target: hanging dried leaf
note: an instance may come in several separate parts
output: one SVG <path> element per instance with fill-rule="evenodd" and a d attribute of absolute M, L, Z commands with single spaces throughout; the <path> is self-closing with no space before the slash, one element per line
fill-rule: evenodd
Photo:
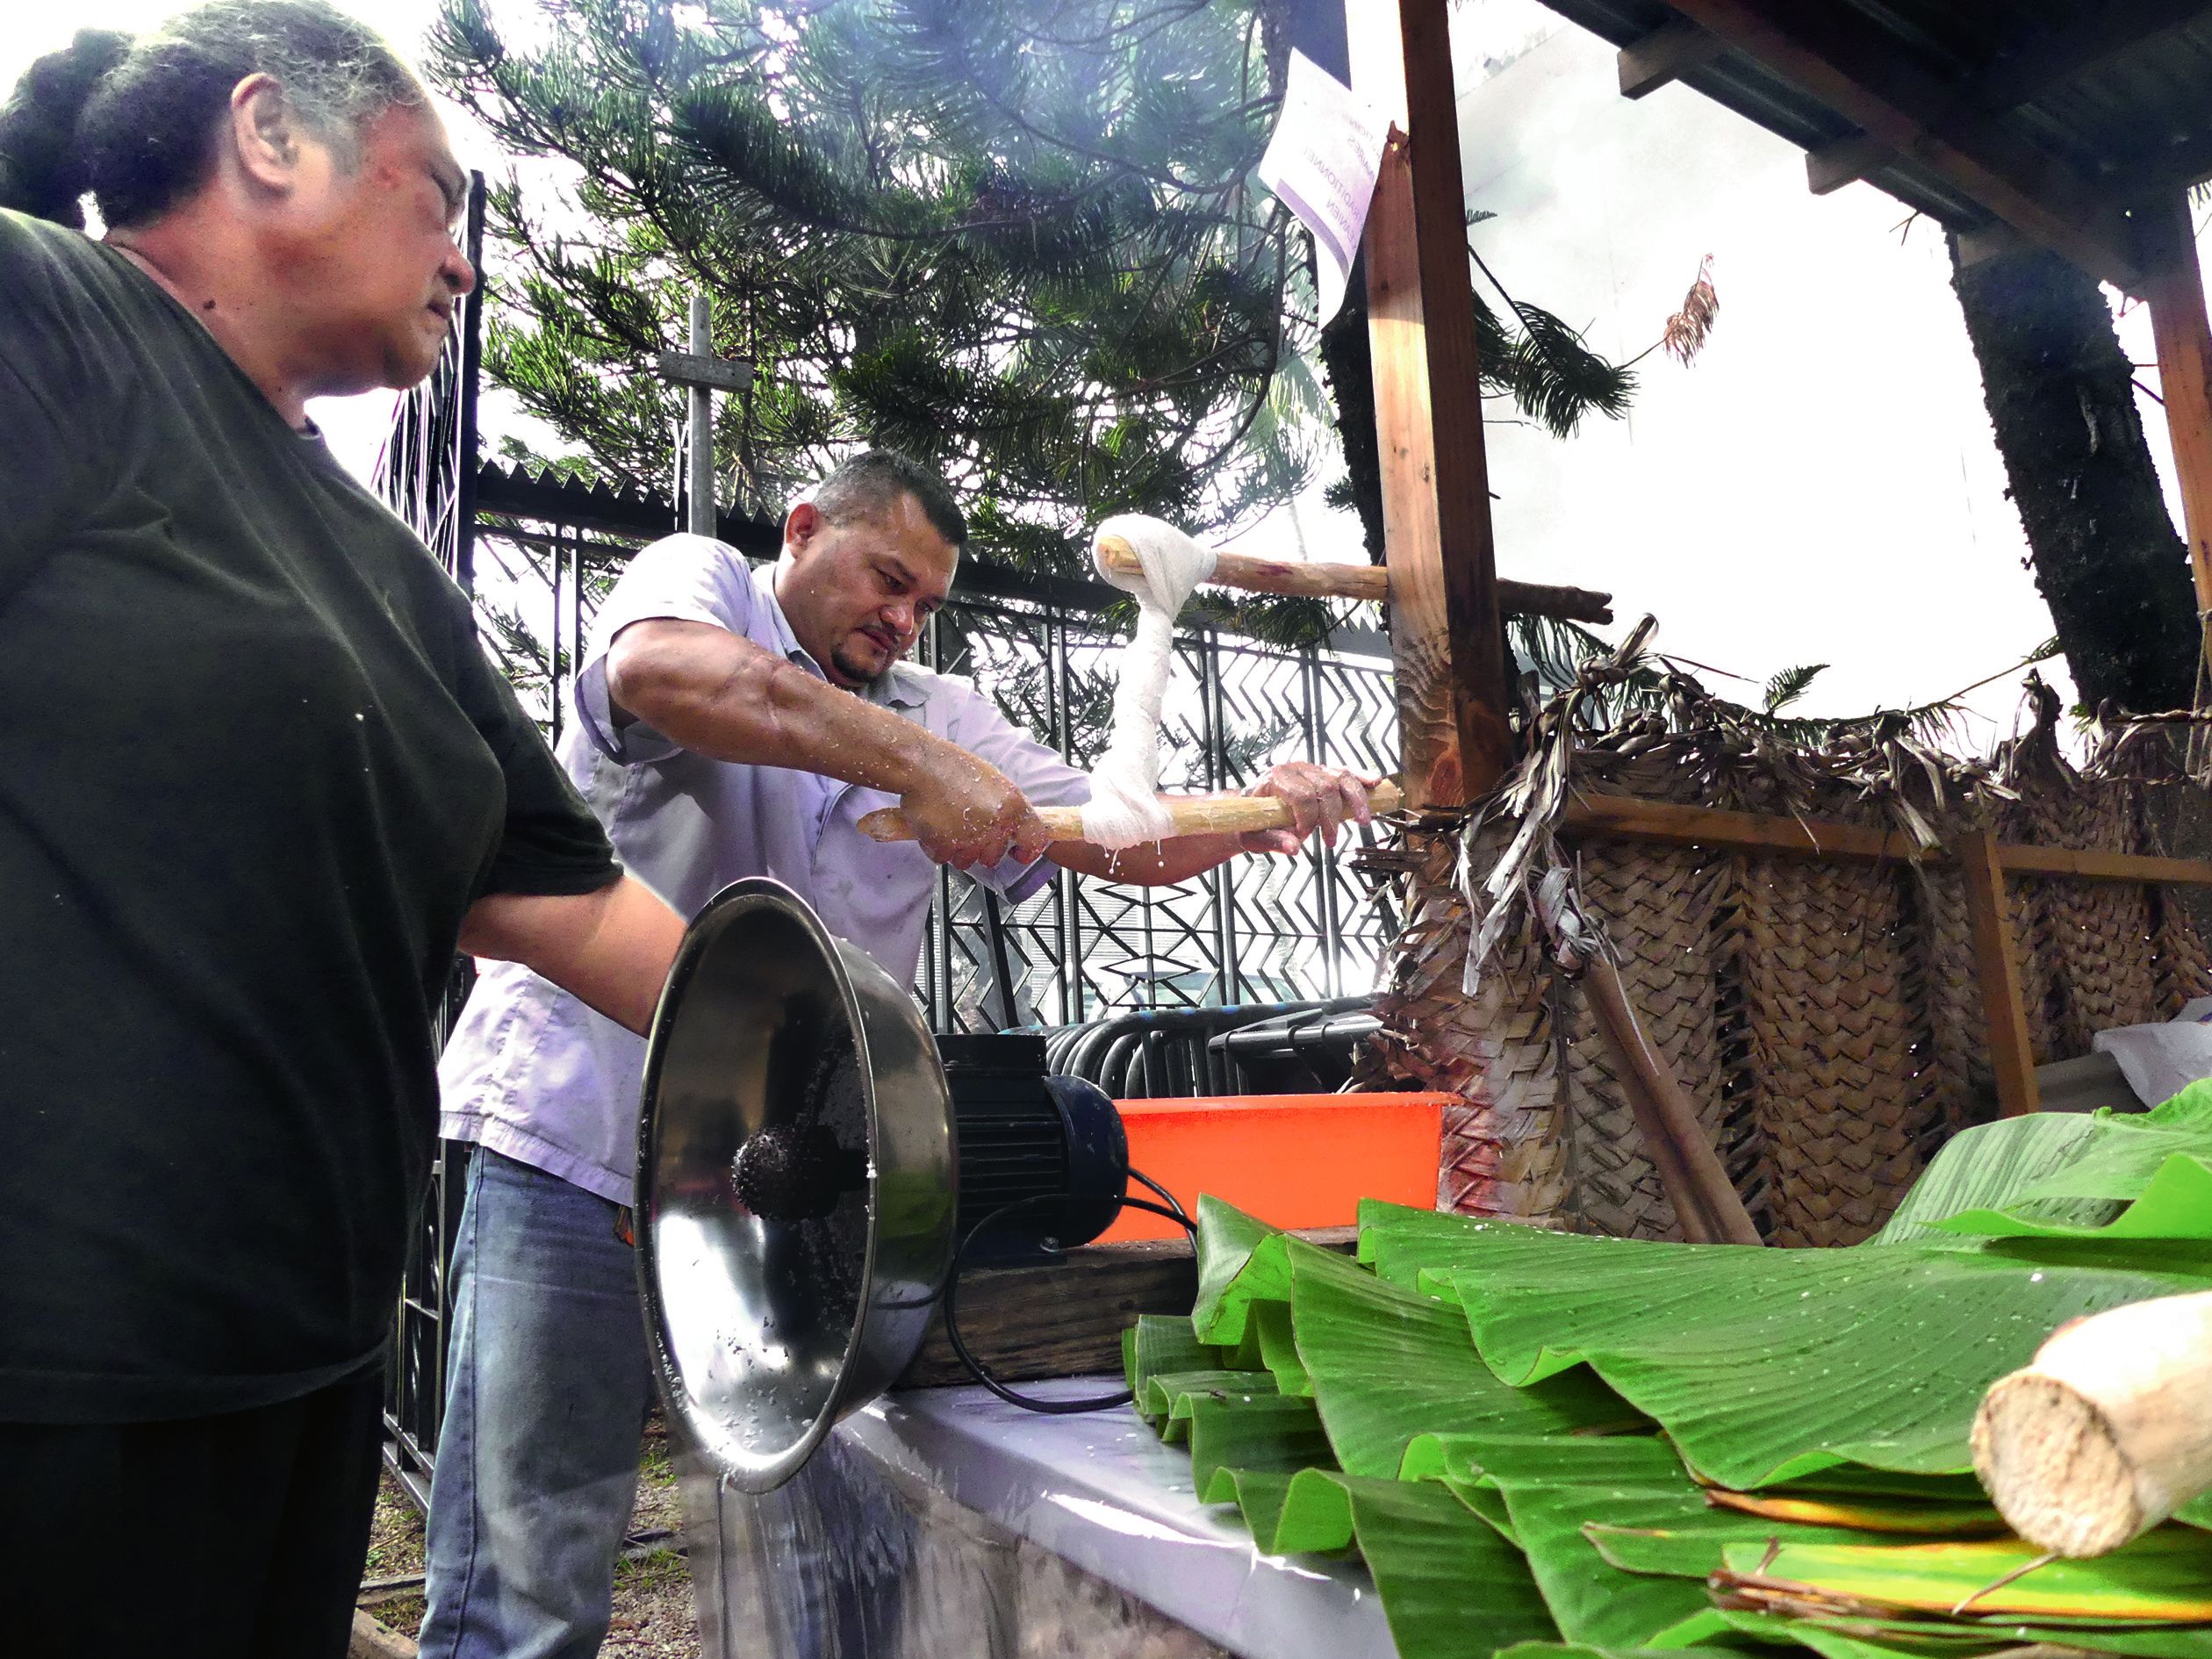
<path fill-rule="evenodd" d="M 1687 367 L 1701 349 L 1717 318 L 1719 301 L 1711 276 L 1712 255 L 1707 255 L 1701 262 L 1698 276 L 1689 290 L 1680 310 L 1668 320 L 1662 338 L 1666 352 Z"/>

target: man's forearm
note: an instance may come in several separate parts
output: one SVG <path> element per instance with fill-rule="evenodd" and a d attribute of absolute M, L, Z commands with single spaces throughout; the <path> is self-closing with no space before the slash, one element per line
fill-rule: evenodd
<path fill-rule="evenodd" d="M 1077 873 L 1133 885 L 1157 886 L 1174 885 L 1215 867 L 1246 850 L 1236 834 L 1216 833 L 1176 837 L 1160 843 L 1147 843 L 1114 851 L 1081 842 L 1052 844 L 1045 855 L 1054 862 Z"/>
<path fill-rule="evenodd" d="M 646 1034 L 686 927 L 682 918 L 645 885 L 627 875 L 612 886 L 592 893 L 572 895 L 493 894 L 479 901 L 469 911 L 459 944 L 471 956 L 521 962 L 608 1018 L 641 1035 Z"/>
<path fill-rule="evenodd" d="M 727 762 L 790 768 L 903 795 L 931 765 L 944 765 L 949 744 L 892 711 L 838 690 L 750 640 L 714 626 L 685 621 L 662 621 L 634 624 L 619 635 L 608 654 L 609 699 L 621 712 L 642 719 L 664 736 L 697 753 Z"/>

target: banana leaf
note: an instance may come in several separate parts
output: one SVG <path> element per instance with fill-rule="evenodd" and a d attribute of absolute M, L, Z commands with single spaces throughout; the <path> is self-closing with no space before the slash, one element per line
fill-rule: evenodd
<path fill-rule="evenodd" d="M 2098 1225 L 2079 1225 L 2029 1218 L 2037 1205 L 2025 1203 L 2007 1210 L 1979 1209 L 1964 1211 L 1934 1224 L 1942 1232 L 1995 1237 L 2030 1237 L 2069 1239 L 2212 1240 L 2212 1161 L 2190 1153 L 2167 1156 L 2137 1197 L 2112 1219 Z"/>
<path fill-rule="evenodd" d="M 1721 1488 L 1706 1488 L 1706 1501 L 1715 1507 L 1770 1520 L 1835 1527 L 1875 1533 L 1959 1537 L 2003 1534 L 2011 1530 L 1990 1503 L 1933 1503 L 1910 1499 L 1842 1497 L 1785 1490 L 1745 1493 Z"/>
<path fill-rule="evenodd" d="M 1311 1397 L 1311 1379 L 1296 1349 L 1289 1303 L 1268 1300 L 1250 1304 L 1246 1332 L 1252 1339 L 1266 1368 L 1275 1377 L 1280 1393 L 1289 1396 Z"/>
<path fill-rule="evenodd" d="M 1632 1426 L 1638 1417 L 1595 1377 L 1584 1372 L 1523 1388 L 1503 1383 L 1476 1354 L 1460 1311 L 1389 1284 L 1341 1256 L 1290 1239 L 1284 1255 L 1292 1275 L 1291 1302 L 1296 1344 L 1312 1382 L 1314 1400 L 1340 1463 L 1347 1474 L 1388 1479 L 1396 1476 L 1410 1441 L 1423 1433 L 1513 1435 Z"/>
<path fill-rule="evenodd" d="M 1122 1334 L 1122 1348 L 1126 1382 L 1131 1392 L 1138 1396 L 1141 1411 L 1146 1380 L 1154 1374 L 1198 1370 L 1220 1365 L 1220 1352 L 1198 1343 L 1189 1319 L 1174 1316 L 1141 1315 Z"/>
<path fill-rule="evenodd" d="M 2034 1114 L 1968 1129 L 1950 1140 L 1914 1184 L 1882 1232 L 1862 1250 L 1895 1243 L 1945 1239 L 1934 1224 L 1970 1210 L 2028 1211 L 2022 1218 L 2090 1227 L 2109 1220 L 2122 1203 L 2138 1197 L 2165 1160 L 2177 1153 L 2212 1156 L 2212 1084 L 2198 1082 L 2148 1114 Z"/>
<path fill-rule="evenodd" d="M 1235 1503 L 1262 1555 L 1343 1553 L 1352 1548 L 1354 1538 L 1351 1503 L 1347 1490 L 1333 1472 L 1314 1469 L 1289 1473 L 1275 1470 L 1218 1469 L 1200 1490 L 1202 1503 Z"/>
<path fill-rule="evenodd" d="M 1289 1554 L 1277 1546 L 1280 1521 L 1294 1477 L 1290 1473 L 1273 1470 L 1217 1469 L 1199 1490 L 1202 1503 L 1235 1505 L 1262 1555 Z M 1350 1540 L 1349 1504 L 1345 1505 L 1342 1542 L 1334 1547 L 1341 1549 Z"/>
<path fill-rule="evenodd" d="M 1835 1637 L 1873 1641 L 1936 1655 L 1936 1659 L 2037 1645 L 2137 1656 L 2140 1659 L 2204 1659 L 2212 1653 L 2212 1625 L 2039 1625 L 2005 1620 L 1883 1619 L 1857 1616 L 1785 1618 L 1716 1608 L 1714 1622 L 1759 1640 L 1804 1643 L 1825 1653 Z"/>
<path fill-rule="evenodd" d="M 2212 1538 L 2187 1528 L 2160 1527 L 2108 1555 L 2086 1561 L 2047 1557 L 2020 1539 L 1887 1546 L 1789 1542 L 1724 1545 L 1724 1571 L 1715 1584 L 1735 1591 L 1779 1591 L 1798 1605 L 1814 1597 L 1842 1604 L 1839 1612 L 1865 1606 L 2034 1617 L 2046 1623 L 2075 1618 L 2130 1619 L 2168 1623 L 2212 1621 Z"/>
<path fill-rule="evenodd" d="M 1195 1487 L 1201 1491 L 1207 1490 L 1217 1469 L 1291 1473 L 1305 1468 L 1333 1469 L 1336 1462 L 1311 1402 L 1273 1395 L 1189 1396 L 1190 1448 Z"/>
<path fill-rule="evenodd" d="M 1410 1447 L 1404 1469 L 1443 1478 L 1457 1492 L 1468 1482 L 1495 1489 L 1505 1500 L 1512 1535 L 1527 1555 L 1531 1569 L 1565 1639 L 1604 1645 L 1641 1646 L 1707 1605 L 1705 1575 L 1720 1565 L 1728 1542 L 1769 1542 L 1783 1533 L 1803 1543 L 1860 1541 L 1864 1535 L 1849 1529 L 1777 1522 L 1711 1506 L 1706 1494 L 1689 1479 L 1675 1450 L 1663 1440 L 1648 1436 L 1552 1437 L 1426 1438 Z M 1661 1528 L 1698 1547 L 1689 1569 L 1653 1576 L 1646 1568 L 1629 1569 L 1600 1550 L 1588 1533 L 1600 1520 L 1612 1532 L 1626 1527 Z"/>
<path fill-rule="evenodd" d="M 1563 1437 L 1490 1440 L 1482 1449 L 1481 1479 L 1502 1495 L 1515 1536 L 1563 1638 L 1576 1642 L 1634 1647 L 1699 1610 L 1708 1603 L 1703 1581 L 1626 1573 L 1608 1562 L 1583 1534 L 1584 1524 L 1601 1516 L 1692 1526 L 1714 1526 L 1742 1537 L 1745 1518 L 1709 1511 L 1671 1448 L 1655 1438 L 1620 1436 L 1595 1439 Z"/>
<path fill-rule="evenodd" d="M 1979 1398 L 1995 1378 L 2027 1362 L 2045 1336 L 2067 1319 L 2135 1301 L 2212 1288 L 2212 1252 L 2190 1243 L 2010 1239 L 1801 1252 L 1579 1239 L 1495 1225 L 1461 1245 L 1457 1268 L 1424 1270 L 1422 1282 L 1443 1282 L 1463 1307 L 1479 1353 L 1500 1378 L 1525 1387 L 1584 1364 L 1667 1431 L 1696 1470 L 1716 1483 L 1743 1490 L 1801 1476 L 1841 1462 L 1919 1474 L 1960 1473 L 1971 1467 L 1967 1436 Z"/>
<path fill-rule="evenodd" d="M 1274 1377 L 1266 1372 L 1239 1372 L 1217 1368 L 1157 1373 L 1147 1376 L 1138 1392 L 1137 1404 L 1140 1413 L 1160 1427 L 1170 1422 L 1188 1419 L 1190 1411 L 1183 1402 L 1195 1393 L 1275 1393 Z"/>
<path fill-rule="evenodd" d="M 1197 1208 L 1198 1228 L 1195 1246 L 1199 1286 L 1189 1324 L 1199 1340 L 1232 1347 L 1244 1338 L 1246 1304 L 1253 1299 L 1289 1300 L 1289 1270 L 1280 1253 L 1281 1232 L 1221 1200 L 1202 1193 Z"/>
<path fill-rule="evenodd" d="M 1987 1499 L 1978 1479 L 1970 1473 L 1921 1475 L 1840 1463 L 1806 1475 L 1799 1479 L 1762 1489 L 1770 1493 L 1907 1499 L 1930 1504 L 1987 1505 Z"/>
<path fill-rule="evenodd" d="M 1553 1641 L 1559 1634 L 1521 1551 L 1439 1483 L 1321 1475 L 1310 1471 L 1296 1477 L 1293 1485 L 1326 1480 L 1339 1483 L 1349 1501 L 1355 1540 L 1377 1587 L 1399 1659 L 1465 1659 L 1525 1641 Z"/>

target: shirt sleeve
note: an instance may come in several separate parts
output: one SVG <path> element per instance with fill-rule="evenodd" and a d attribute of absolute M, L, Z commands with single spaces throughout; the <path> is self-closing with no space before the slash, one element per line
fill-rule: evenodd
<path fill-rule="evenodd" d="M 595 892 L 610 885 L 623 874 L 607 835 L 475 637 L 465 599 L 456 591 L 452 598 L 456 693 L 499 762 L 506 781 L 506 806 L 499 845 L 480 879 L 477 897 L 497 893 L 560 895 Z"/>
<path fill-rule="evenodd" d="M 117 434 L 113 364 L 92 352 L 88 321 L 59 262 L 41 248 L 29 222 L 0 210 L 0 422 L 7 434 L 0 474 L 0 604 L 30 576 L 72 528 L 91 516 L 103 486 L 93 465 Z"/>
<path fill-rule="evenodd" d="M 1006 773 L 1033 806 L 1081 806 L 1092 796 L 1089 777 L 1005 716 L 995 704 L 964 683 L 957 683 L 947 694 L 957 700 L 949 731 L 953 743 Z M 1011 903 L 1020 903 L 1039 890 L 1052 880 L 1056 866 L 1041 858 L 1027 865 L 1010 856 L 993 868 L 971 870 L 966 873 Z"/>
<path fill-rule="evenodd" d="M 667 759 L 679 752 L 681 746 L 641 721 L 617 729 L 607 686 L 606 657 L 615 635 L 633 622 L 665 619 L 705 622 L 746 637 L 753 620 L 755 596 L 750 571 L 742 555 L 726 545 L 696 534 L 678 534 L 655 542 L 636 554 L 599 609 L 575 684 L 575 704 L 581 724 L 594 746 L 616 764 L 633 765 Z"/>

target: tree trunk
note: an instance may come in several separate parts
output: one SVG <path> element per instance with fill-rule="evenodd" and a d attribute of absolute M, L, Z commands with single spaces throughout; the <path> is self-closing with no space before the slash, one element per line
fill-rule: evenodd
<path fill-rule="evenodd" d="M 2031 553 L 2035 572 L 2082 701 L 2093 708 L 2108 700 L 2129 711 L 2147 712 L 2188 707 L 2194 696 L 2198 636 L 2187 549 L 2170 521 L 2136 408 L 2131 373 L 2097 282 L 2057 254 L 2039 249 L 2014 252 L 1964 267 L 1953 237 L 1953 281 L 1983 377 L 1986 402 Z"/>
<path fill-rule="evenodd" d="M 1326 380 L 1332 396 L 1347 471 L 1343 492 L 1361 521 L 1365 546 L 1372 563 L 1382 564 L 1385 554 L 1382 485 L 1362 255 L 1353 269 L 1343 309 L 1321 332 L 1319 345 Z"/>

